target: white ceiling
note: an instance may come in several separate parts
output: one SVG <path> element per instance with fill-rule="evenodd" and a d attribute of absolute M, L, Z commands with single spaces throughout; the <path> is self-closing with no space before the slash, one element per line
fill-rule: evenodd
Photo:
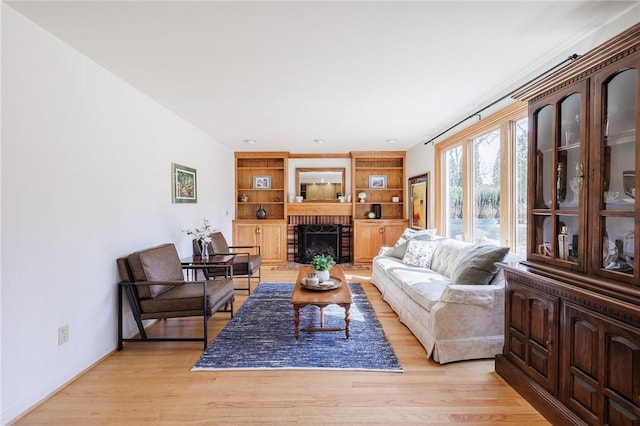
<path fill-rule="evenodd" d="M 623 14 L 635 14 L 635 21 L 640 21 L 638 1 L 507 2 L 458 1 L 440 2 L 269 2 L 154 2 L 84 2 L 6 2 L 13 8 L 234 151 L 261 150 L 284 150 L 297 153 L 405 149 L 419 144 L 568 56 L 570 47 L 599 33 L 602 25 Z M 387 144 L 386 139 L 397 139 L 397 144 Z M 242 142 L 254 138 L 254 146 Z M 323 138 L 323 145 L 312 142 Z"/>

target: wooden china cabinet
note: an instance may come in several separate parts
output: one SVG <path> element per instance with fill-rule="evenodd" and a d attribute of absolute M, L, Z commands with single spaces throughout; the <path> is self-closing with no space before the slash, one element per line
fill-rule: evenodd
<path fill-rule="evenodd" d="M 633 238 L 640 230 L 640 201 L 636 197 L 639 185 L 635 177 L 640 168 L 637 132 L 640 122 L 640 28 L 640 23 L 520 93 L 516 97 L 529 102 L 529 175 L 528 250 L 527 261 L 506 266 L 505 346 L 502 354 L 496 357 L 496 371 L 554 424 L 579 424 L 640 425 L 640 255 L 640 243 Z"/>

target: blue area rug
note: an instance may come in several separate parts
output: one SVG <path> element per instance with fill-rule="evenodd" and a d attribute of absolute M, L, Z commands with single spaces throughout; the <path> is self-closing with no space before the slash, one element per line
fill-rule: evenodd
<path fill-rule="evenodd" d="M 266 369 L 334 369 L 401 372 L 402 368 L 360 284 L 354 283 L 349 284 L 353 297 L 350 313 L 350 339 L 345 338 L 345 331 L 331 332 L 300 332 L 299 341 L 294 338 L 294 312 L 290 299 L 294 284 L 260 283 L 255 290 L 226 326 L 204 352 L 192 369 L 194 371 Z M 324 310 L 325 326 L 344 327 L 344 309 L 335 305 L 329 305 Z M 318 326 L 320 310 L 315 306 L 307 306 L 300 310 L 300 327 Z"/>

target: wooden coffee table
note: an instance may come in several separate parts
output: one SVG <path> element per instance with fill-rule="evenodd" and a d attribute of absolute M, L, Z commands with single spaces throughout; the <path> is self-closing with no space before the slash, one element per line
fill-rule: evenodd
<path fill-rule="evenodd" d="M 312 268 L 306 266 L 301 268 L 296 280 L 295 286 L 291 296 L 291 302 L 294 308 L 295 338 L 298 339 L 300 330 L 307 332 L 334 331 L 340 331 L 344 330 L 346 338 L 349 338 L 350 309 L 352 301 L 352 295 L 350 291 L 349 286 L 343 271 L 339 266 L 334 266 L 330 272 L 331 276 L 340 279 L 342 283 L 341 287 L 331 290 L 309 290 L 302 287 L 300 283 L 303 278 L 315 272 Z M 327 306 L 333 304 L 343 307 L 345 311 L 345 328 L 331 327 L 324 327 L 324 318 L 323 309 Z M 309 327 L 300 329 L 300 309 L 309 305 L 319 306 L 320 310 L 320 327 Z"/>

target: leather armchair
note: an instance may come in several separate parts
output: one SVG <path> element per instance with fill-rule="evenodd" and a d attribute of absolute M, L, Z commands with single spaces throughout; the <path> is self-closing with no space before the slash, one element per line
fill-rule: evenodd
<path fill-rule="evenodd" d="M 247 276 L 247 287 L 236 288 L 236 290 L 247 290 L 249 295 L 251 290 L 251 278 L 256 277 L 259 284 L 261 277 L 261 268 L 262 262 L 260 246 L 245 245 L 239 246 L 229 246 L 226 240 L 221 232 L 210 233 L 211 241 L 208 246 L 209 255 L 226 255 L 231 254 L 235 256 L 232 262 L 233 270 L 233 276 Z M 201 247 L 199 241 L 194 239 L 192 244 L 194 256 L 201 256 Z M 208 277 L 216 277 L 224 275 L 224 271 L 219 269 L 208 269 Z"/>
<path fill-rule="evenodd" d="M 233 313 L 234 292 L 232 279 L 225 279 L 194 281 L 185 281 L 182 266 L 174 244 L 164 244 L 159 246 L 135 252 L 125 257 L 117 259 L 117 263 L 121 280 L 118 286 L 118 350 L 122 350 L 123 342 L 144 341 L 202 341 L 205 350 L 208 342 L 207 323 L 209 318 L 218 311 Z M 142 321 L 150 319 L 161 319 L 193 316 L 203 316 L 203 337 L 152 338 L 148 337 Z M 128 300 L 141 337 L 123 338 L 123 291 Z"/>

